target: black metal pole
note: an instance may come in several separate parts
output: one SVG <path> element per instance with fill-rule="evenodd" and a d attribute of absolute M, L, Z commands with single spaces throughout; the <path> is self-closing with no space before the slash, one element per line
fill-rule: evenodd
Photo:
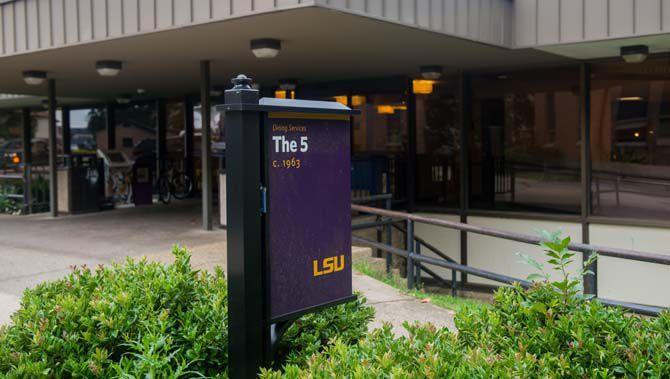
<path fill-rule="evenodd" d="M 212 174 L 210 158 L 211 153 L 210 136 L 211 105 L 210 102 L 210 89 L 211 85 L 210 74 L 210 61 L 200 61 L 201 89 L 201 115 L 202 127 L 201 146 L 202 180 L 202 207 L 203 229 L 212 231 Z"/>
<path fill-rule="evenodd" d="M 266 297 L 264 279 L 262 242 L 264 238 L 262 226 L 260 186 L 262 182 L 261 161 L 261 138 L 260 115 L 258 111 L 239 110 L 226 112 L 225 118 L 227 147 L 226 151 L 227 173 L 227 254 L 228 276 L 228 336 L 229 374 L 231 378 L 253 378 L 257 376 L 260 367 L 267 361 L 269 348 L 268 324 L 265 316 L 266 312 L 263 305 Z M 225 104 L 258 104 L 258 91 L 250 88 L 250 79 L 244 78 L 235 79 L 235 87 L 225 92 Z"/>
<path fill-rule="evenodd" d="M 194 178 L 194 158 L 193 160 L 194 152 L 194 119 L 193 102 L 191 97 L 185 95 L 184 100 L 184 118 L 185 116 L 184 125 L 184 148 L 185 172 L 190 178 Z"/>
<path fill-rule="evenodd" d="M 70 108 L 64 106 L 61 108 L 62 126 L 62 132 L 63 154 L 66 155 L 71 154 L 71 138 L 70 115 Z"/>
<path fill-rule="evenodd" d="M 58 217 L 58 185 L 57 178 L 58 174 L 57 167 L 57 159 L 58 153 L 57 149 L 56 118 L 56 88 L 54 79 L 48 79 L 48 126 L 49 148 L 49 166 L 50 188 L 50 213 L 52 217 Z"/>
<path fill-rule="evenodd" d="M 460 114 L 461 122 L 461 138 L 460 161 L 460 223 L 467 223 L 467 218 L 469 209 L 470 191 L 470 159 L 469 155 L 470 131 L 472 127 L 472 105 L 471 74 L 462 72 L 460 80 L 461 87 L 460 91 L 461 103 L 461 110 Z M 460 231 L 460 262 L 463 266 L 468 264 L 468 232 Z M 467 274 L 461 271 L 461 286 L 467 284 Z"/>
<path fill-rule="evenodd" d="M 22 132 L 23 164 L 24 186 L 23 191 L 24 212 L 32 213 L 32 133 L 31 112 L 29 108 L 22 108 Z"/>
<path fill-rule="evenodd" d="M 407 112 L 408 138 L 408 152 L 406 169 L 407 171 L 405 176 L 407 187 L 407 191 L 408 211 L 410 212 L 415 208 L 416 198 L 416 188 L 415 173 L 417 165 L 417 144 L 416 131 L 416 99 L 413 90 L 412 79 L 410 78 L 406 85 L 408 110 Z"/>
<path fill-rule="evenodd" d="M 155 103 L 157 115 L 156 136 L 157 140 L 156 145 L 156 153 L 158 176 L 162 175 L 166 168 L 167 146 L 166 135 L 167 137 L 167 116 L 166 103 L 164 99 L 158 99 Z"/>
<path fill-rule="evenodd" d="M 579 106 L 580 110 L 581 168 L 582 199 L 581 204 L 582 242 L 586 244 L 590 244 L 590 235 L 589 218 L 591 214 L 591 193 L 592 167 L 590 143 L 590 123 L 591 109 L 590 105 L 591 77 L 591 69 L 589 64 L 584 62 L 580 66 L 580 87 Z M 588 268 L 594 275 L 584 275 L 584 293 L 587 294 L 597 296 L 597 262 L 593 262 Z M 589 252 L 582 255 L 584 261 L 588 260 L 593 253 Z"/>

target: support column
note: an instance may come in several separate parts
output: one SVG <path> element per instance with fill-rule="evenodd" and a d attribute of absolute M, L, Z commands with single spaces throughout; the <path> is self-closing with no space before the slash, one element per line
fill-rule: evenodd
<path fill-rule="evenodd" d="M 210 73 L 210 61 L 200 61 L 201 89 L 201 117 L 202 123 L 201 150 L 202 172 L 202 207 L 203 229 L 208 230 L 212 230 L 212 172 L 210 158 L 211 153 L 210 134 L 211 107 L 210 100 L 210 90 L 211 86 Z"/>
<path fill-rule="evenodd" d="M 48 126 L 49 148 L 49 166 L 50 188 L 50 213 L 52 217 L 58 217 L 58 187 L 57 178 L 58 174 L 57 161 L 57 157 L 58 153 L 57 148 L 56 121 L 56 88 L 54 79 L 48 79 Z"/>
<path fill-rule="evenodd" d="M 590 232 L 589 221 L 592 206 L 591 201 L 592 166 L 591 157 L 590 132 L 591 101 L 590 97 L 591 87 L 591 66 L 587 63 L 580 64 L 580 94 L 579 107 L 580 111 L 581 167 L 581 182 L 582 188 L 581 211 L 582 233 L 582 242 L 586 244 L 590 244 Z M 584 283 L 584 294 L 597 296 L 597 262 L 594 262 L 587 268 L 595 274 L 591 275 L 585 275 L 583 279 Z M 590 259 L 591 253 L 583 253 L 583 261 Z"/>
<path fill-rule="evenodd" d="M 114 113 L 115 108 L 114 104 L 110 102 L 106 104 L 106 113 L 105 111 L 106 119 L 107 145 L 107 150 L 114 150 L 116 147 L 116 138 L 115 127 L 116 129 L 115 111 Z"/>
<path fill-rule="evenodd" d="M 417 157 L 416 140 L 416 108 L 415 97 L 413 91 L 413 84 L 411 78 L 407 83 L 407 98 L 408 110 L 407 114 L 408 120 L 408 153 L 406 169 L 407 171 L 405 176 L 407 187 L 407 191 L 408 211 L 411 212 L 415 208 L 416 196 L 416 184 L 415 177 Z"/>
<path fill-rule="evenodd" d="M 32 146 L 31 142 L 32 138 L 32 133 L 31 112 L 29 108 L 22 108 L 22 141 L 23 149 L 22 153 L 24 170 L 23 171 L 24 180 L 23 193 L 24 212 L 28 213 L 32 213 L 32 174 L 31 176 L 32 168 Z"/>
<path fill-rule="evenodd" d="M 183 101 L 184 107 L 184 133 L 185 131 L 184 140 L 184 154 L 185 172 L 190 178 L 194 178 L 194 158 L 193 160 L 194 152 L 194 119 L 193 102 L 191 97 L 185 96 Z"/>
<path fill-rule="evenodd" d="M 470 166 L 469 147 L 470 131 L 472 127 L 472 106 L 471 75 L 468 73 L 462 73 L 460 79 L 461 111 L 460 109 L 461 127 L 460 175 L 460 195 L 459 199 L 460 207 L 460 223 L 467 223 L 467 217 L 469 209 L 470 189 Z M 468 236 L 466 231 L 460 231 L 460 262 L 463 266 L 468 264 Z M 461 271 L 461 286 L 467 283 L 467 274 Z"/>
<path fill-rule="evenodd" d="M 166 168 L 167 146 L 166 136 L 167 128 L 167 116 L 166 103 L 164 99 L 156 100 L 157 123 L 156 128 L 156 153 L 158 176 L 159 176 L 164 172 Z"/>
<path fill-rule="evenodd" d="M 70 108 L 64 106 L 61 108 L 62 120 L 62 132 L 63 154 L 66 155 L 71 154 L 71 136 L 70 113 Z"/>

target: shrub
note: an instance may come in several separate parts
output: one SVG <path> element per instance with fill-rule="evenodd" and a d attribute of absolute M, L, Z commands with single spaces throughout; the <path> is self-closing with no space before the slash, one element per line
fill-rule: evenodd
<path fill-rule="evenodd" d="M 122 265 L 101 266 L 95 269 L 79 268 L 62 280 L 42 284 L 25 292 L 20 309 L 12 316 L 13 324 L 0 330 L 0 372 L 10 377 L 32 378 L 49 377 L 225 377 L 227 365 L 227 294 L 226 281 L 220 269 L 211 273 L 195 271 L 190 267 L 190 256 L 185 249 L 174 248 L 175 263 L 170 265 L 128 260 Z M 320 344 L 339 332 L 349 343 L 355 343 L 364 333 L 372 312 L 361 300 L 302 318 L 287 331 L 283 347 L 292 361 L 304 361 L 298 352 L 312 354 L 320 349 Z"/>
<path fill-rule="evenodd" d="M 282 371 L 263 370 L 262 377 L 267 379 L 316 377 L 395 378 L 499 378 L 568 378 L 643 377 L 670 378 L 670 314 L 665 313 L 656 318 L 646 318 L 630 315 L 617 308 L 608 308 L 581 295 L 579 279 L 568 274 L 567 269 L 573 255 L 567 249 L 569 238 L 561 239 L 558 234 L 544 234 L 546 240 L 543 245 L 553 269 L 562 272 L 563 278 L 551 283 L 546 274 L 531 276 L 541 280 L 528 290 L 517 285 L 499 289 L 496 293 L 493 307 L 465 307 L 458 312 L 455 320 L 459 333 L 454 334 L 445 329 L 436 329 L 430 325 L 405 325 L 410 337 L 395 338 L 388 327 L 373 332 L 366 338 L 353 345 L 336 339 L 320 354 L 315 354 L 303 364 L 287 364 Z M 533 261 L 528 262 L 542 270 L 542 266 Z"/>

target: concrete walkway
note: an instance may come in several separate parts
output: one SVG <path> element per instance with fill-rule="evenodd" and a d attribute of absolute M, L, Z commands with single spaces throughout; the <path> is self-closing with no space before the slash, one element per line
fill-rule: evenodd
<path fill-rule="evenodd" d="M 91 266 L 122 260 L 127 256 L 136 257 L 145 256 L 152 260 L 168 263 L 172 261 L 170 250 L 173 244 L 185 245 L 192 253 L 192 266 L 198 269 L 211 269 L 216 266 L 226 267 L 226 235 L 224 230 L 218 229 L 211 232 L 205 232 L 199 228 L 199 208 L 197 204 L 187 204 L 123 210 L 54 219 L 44 216 L 0 216 L 0 324 L 9 322 L 11 313 L 18 309 L 21 293 L 42 281 L 60 278 L 70 271 L 72 265 L 87 265 Z M 376 318 L 370 328 L 380 327 L 383 322 L 390 322 L 398 334 L 405 334 L 401 325 L 405 321 L 429 322 L 455 330 L 453 322 L 453 312 L 412 298 L 383 283 L 361 274 L 353 273 L 353 288 L 361 292 L 376 309 Z"/>

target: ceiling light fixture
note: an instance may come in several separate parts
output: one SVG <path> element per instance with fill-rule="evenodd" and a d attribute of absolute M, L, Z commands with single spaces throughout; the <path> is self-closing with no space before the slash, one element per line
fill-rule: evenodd
<path fill-rule="evenodd" d="M 435 65 L 429 65 L 425 66 L 421 66 L 420 69 L 421 77 L 425 79 L 434 80 L 436 80 L 442 77 L 443 73 L 443 69 L 441 66 Z"/>
<path fill-rule="evenodd" d="M 96 63 L 96 69 L 99 75 L 102 76 L 110 77 L 117 76 L 121 72 L 122 68 L 122 62 L 113 60 L 102 60 L 97 62 Z"/>
<path fill-rule="evenodd" d="M 276 57 L 279 53 L 281 49 L 281 41 L 277 39 L 267 38 L 262 38 L 260 39 L 253 39 L 250 43 L 250 47 L 254 55 L 258 58 L 266 59 Z"/>
<path fill-rule="evenodd" d="M 123 95 L 119 95 L 116 99 L 116 102 L 123 105 L 128 104 L 130 103 L 132 98 L 132 94 L 121 94 Z"/>
<path fill-rule="evenodd" d="M 644 45 L 634 45 L 630 46 L 625 46 L 620 48 L 620 54 L 624 61 L 628 63 L 639 63 L 644 62 L 649 54 L 649 50 L 648 46 Z"/>
<path fill-rule="evenodd" d="M 216 97 L 220 96 L 224 93 L 224 89 L 222 87 L 218 86 L 215 86 L 210 89 L 210 96 L 212 97 Z"/>
<path fill-rule="evenodd" d="M 45 80 L 48 74 L 44 71 L 28 70 L 30 71 L 24 71 L 23 73 L 23 77 L 24 81 L 26 84 L 34 86 L 42 84 Z"/>

